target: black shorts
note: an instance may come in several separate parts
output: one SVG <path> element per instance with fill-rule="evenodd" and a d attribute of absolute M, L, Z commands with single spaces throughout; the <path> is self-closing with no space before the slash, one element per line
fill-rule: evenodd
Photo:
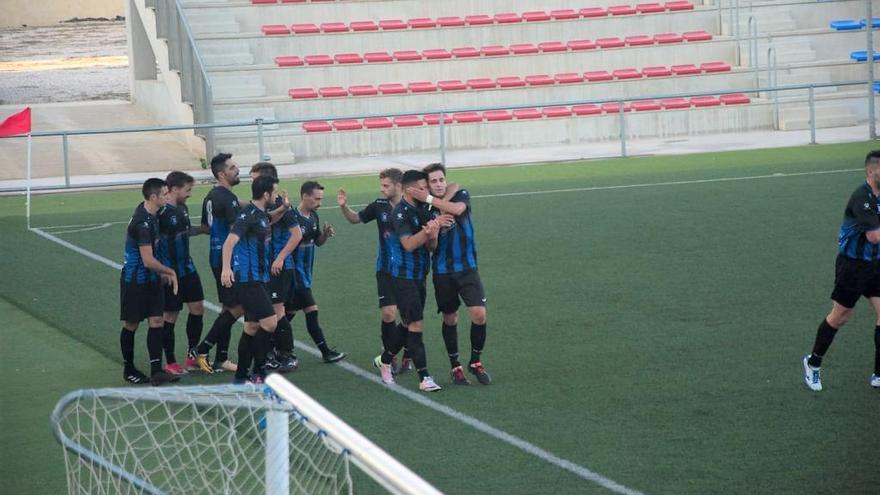
<path fill-rule="evenodd" d="M 392 277 L 392 285 L 394 294 L 397 304 L 400 317 L 404 324 L 422 321 L 426 297 L 426 285 L 424 280 L 403 279 Z"/>
<path fill-rule="evenodd" d="M 127 322 L 140 322 L 150 317 L 159 317 L 163 315 L 164 305 L 164 291 L 161 280 L 150 282 L 144 284 L 128 283 L 120 279 L 120 320 Z"/>
<path fill-rule="evenodd" d="M 880 262 L 872 262 L 853 259 L 838 254 L 835 267 L 835 286 L 830 298 L 847 308 L 853 308 L 860 297 L 880 297 Z"/>
<path fill-rule="evenodd" d="M 255 322 L 271 316 L 275 314 L 267 284 L 260 282 L 234 283 L 237 299 L 244 309 L 245 322 Z"/>
<path fill-rule="evenodd" d="M 295 287 L 291 289 L 290 295 L 286 304 L 286 312 L 295 312 L 317 304 L 313 296 L 310 288 L 301 288 Z"/>
<path fill-rule="evenodd" d="M 222 305 L 228 307 L 233 307 L 240 304 L 236 297 L 236 290 L 234 288 L 227 288 L 222 285 L 221 280 L 221 268 L 212 267 L 212 272 L 214 276 L 215 280 L 218 298 Z"/>
<path fill-rule="evenodd" d="M 395 306 L 397 304 L 392 284 L 393 277 L 389 274 L 385 272 L 376 272 L 377 287 L 377 291 L 379 307 Z"/>
<path fill-rule="evenodd" d="M 447 313 L 455 313 L 460 306 L 460 299 L 468 307 L 485 306 L 486 299 L 478 270 L 474 269 L 456 273 L 433 275 L 433 281 L 438 312 Z"/>
<path fill-rule="evenodd" d="M 270 281 L 268 287 L 271 298 L 273 304 L 286 303 L 292 290 L 293 276 L 293 269 L 283 269 L 278 276 L 270 276 Z"/>
<path fill-rule="evenodd" d="M 165 301 L 164 310 L 168 312 L 180 312 L 184 303 L 190 303 L 204 300 L 204 293 L 200 278 L 197 272 L 193 272 L 178 279 L 178 292 L 175 296 L 172 286 L 164 285 L 165 295 L 164 294 Z"/>

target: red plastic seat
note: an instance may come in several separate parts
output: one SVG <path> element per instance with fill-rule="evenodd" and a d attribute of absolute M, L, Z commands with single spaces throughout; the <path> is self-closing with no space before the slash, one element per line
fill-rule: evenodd
<path fill-rule="evenodd" d="M 356 32 L 371 31 L 375 31 L 379 29 L 379 26 L 375 22 L 370 20 L 371 21 L 354 21 L 350 23 L 350 27 L 352 31 Z"/>
<path fill-rule="evenodd" d="M 396 61 L 414 61 L 422 59 L 422 55 L 420 52 L 413 50 L 402 50 L 393 52 L 393 56 Z"/>
<path fill-rule="evenodd" d="M 697 96 L 690 98 L 690 103 L 695 107 L 704 107 L 719 106 L 722 102 L 714 96 Z"/>
<path fill-rule="evenodd" d="M 601 17 L 605 17 L 608 13 L 604 8 L 600 7 L 591 7 L 587 8 L 583 8 L 579 10 L 579 15 L 585 18 Z"/>
<path fill-rule="evenodd" d="M 682 33 L 684 40 L 688 42 L 707 41 L 712 39 L 712 35 L 705 31 L 691 31 Z"/>
<path fill-rule="evenodd" d="M 514 118 L 518 120 L 533 119 L 537 119 L 542 117 L 542 113 L 536 108 L 523 108 L 519 109 L 515 109 L 512 113 Z"/>
<path fill-rule="evenodd" d="M 291 31 L 295 34 L 310 34 L 319 33 L 320 29 L 317 25 L 313 24 L 293 24 L 291 27 Z"/>
<path fill-rule="evenodd" d="M 393 57 L 386 52 L 370 52 L 364 54 L 364 58 L 366 62 L 370 63 L 385 62 L 389 62 L 393 61 Z"/>
<path fill-rule="evenodd" d="M 407 23 L 409 27 L 414 29 L 425 28 L 431 28 L 436 27 L 436 21 L 432 18 L 413 18 L 409 19 Z"/>
<path fill-rule="evenodd" d="M 320 25 L 321 31 L 326 33 L 345 32 L 349 32 L 349 27 L 347 24 L 340 22 L 330 22 L 326 23 L 323 23 Z"/>
<path fill-rule="evenodd" d="M 438 125 L 440 122 L 440 114 L 428 114 L 421 117 L 425 124 L 430 125 Z M 443 119 L 444 124 L 453 123 L 453 118 L 450 114 L 446 113 Z"/>
<path fill-rule="evenodd" d="M 489 45 L 481 48 L 482 55 L 487 56 L 493 56 L 508 55 L 509 51 L 506 46 L 498 45 Z"/>
<path fill-rule="evenodd" d="M 465 17 L 466 25 L 485 25 L 494 24 L 495 21 L 493 17 L 488 15 L 470 15 Z"/>
<path fill-rule="evenodd" d="M 325 121 L 312 121 L 310 122 L 306 122 L 302 124 L 303 129 L 307 132 L 327 132 L 333 130 L 331 124 Z"/>
<path fill-rule="evenodd" d="M 400 127 L 414 127 L 421 126 L 425 123 L 417 116 L 399 116 L 393 118 L 393 122 L 395 126 Z"/>
<path fill-rule="evenodd" d="M 442 91 L 452 91 L 463 90 L 467 89 L 467 85 L 463 81 L 459 80 L 444 80 L 437 83 L 437 87 Z"/>
<path fill-rule="evenodd" d="M 693 64 L 684 64 L 682 65 L 675 65 L 671 66 L 671 71 L 676 75 L 692 75 L 701 73 L 701 69 Z"/>
<path fill-rule="evenodd" d="M 617 102 L 607 102 L 609 103 L 604 103 L 600 105 L 601 108 L 604 113 L 620 113 L 621 107 L 625 113 L 631 110 L 631 109 L 628 105 Z"/>
<path fill-rule="evenodd" d="M 378 85 L 378 90 L 381 94 L 385 95 L 394 94 L 403 94 L 407 93 L 407 88 L 403 84 L 395 83 L 387 83 Z"/>
<path fill-rule="evenodd" d="M 703 72 L 708 73 L 726 72 L 731 70 L 731 66 L 725 62 L 721 61 L 714 62 L 709 62 L 701 64 L 700 68 L 701 68 Z"/>
<path fill-rule="evenodd" d="M 608 72 L 603 70 L 604 71 L 588 71 L 584 73 L 584 78 L 587 82 L 591 82 L 612 80 L 613 76 Z"/>
<path fill-rule="evenodd" d="M 473 47 L 461 47 L 452 49 L 452 54 L 455 58 L 476 57 L 480 56 L 480 51 Z"/>
<path fill-rule="evenodd" d="M 658 3 L 642 3 L 636 5 L 637 12 L 643 14 L 664 12 L 666 9 L 662 4 Z"/>
<path fill-rule="evenodd" d="M 551 18 L 555 20 L 559 20 L 576 19 L 580 17 L 580 13 L 578 11 L 571 9 L 560 9 L 558 10 L 552 10 L 550 13 Z"/>
<path fill-rule="evenodd" d="M 312 88 L 295 88 L 288 91 L 289 96 L 294 99 L 303 99 L 316 98 L 318 95 L 316 91 Z"/>
<path fill-rule="evenodd" d="M 685 98 L 669 98 L 660 100 L 660 103 L 664 109 L 670 110 L 673 109 L 682 109 L 690 107 L 690 102 Z"/>
<path fill-rule="evenodd" d="M 468 88 L 473 89 L 488 89 L 496 87 L 496 80 L 489 78 L 476 78 L 467 80 L 467 84 Z"/>
<path fill-rule="evenodd" d="M 603 38 L 596 39 L 596 45 L 600 48 L 610 48 L 621 47 L 625 46 L 625 41 L 618 37 L 607 37 Z"/>
<path fill-rule="evenodd" d="M 393 126 L 392 122 L 389 118 L 385 117 L 371 117 L 363 119 L 363 125 L 368 129 L 374 129 L 389 128 Z"/>
<path fill-rule="evenodd" d="M 530 11 L 522 13 L 522 19 L 527 22 L 546 21 L 551 20 L 551 15 L 544 11 Z"/>
<path fill-rule="evenodd" d="M 469 111 L 467 112 L 457 112 L 452 115 L 454 122 L 459 123 L 464 123 L 481 122 L 484 118 L 477 112 Z"/>
<path fill-rule="evenodd" d="M 653 45 L 655 41 L 652 36 L 644 35 L 625 36 L 625 41 L 626 45 L 633 46 L 640 46 Z"/>
<path fill-rule="evenodd" d="M 554 52 L 560 52 L 567 51 L 568 47 L 564 43 L 560 42 L 545 42 L 537 44 L 540 51 L 545 53 Z"/>
<path fill-rule="evenodd" d="M 484 111 L 482 115 L 483 119 L 487 121 L 501 121 L 512 120 L 513 116 L 510 111 L 506 110 L 493 110 L 489 111 Z"/>
<path fill-rule="evenodd" d="M 342 53 L 334 56 L 335 61 L 340 64 L 355 63 L 363 63 L 364 59 L 360 54 L 354 53 Z"/>
<path fill-rule="evenodd" d="M 357 130 L 362 129 L 362 124 L 359 120 L 347 119 L 342 120 L 336 120 L 332 122 L 333 128 L 338 131 L 353 130 Z"/>
<path fill-rule="evenodd" d="M 555 106 L 553 107 L 545 107 L 542 111 L 543 115 L 549 118 L 558 117 L 566 117 L 571 116 L 572 112 L 570 108 L 565 106 Z"/>
<path fill-rule="evenodd" d="M 526 83 L 521 77 L 517 76 L 505 76 L 496 78 L 496 82 L 498 87 L 504 88 L 511 87 L 521 87 L 526 85 Z"/>
<path fill-rule="evenodd" d="M 321 87 L 318 91 L 319 95 L 326 98 L 331 97 L 343 97 L 348 96 L 348 92 L 345 88 L 338 86 L 331 86 L 329 87 Z"/>
<path fill-rule="evenodd" d="M 661 110 L 662 108 L 661 104 L 654 100 L 646 100 L 642 101 L 636 101 L 631 104 L 632 109 L 636 111 L 650 111 Z"/>
<path fill-rule="evenodd" d="M 571 106 L 571 110 L 574 115 L 592 115 L 601 114 L 602 110 L 600 106 L 595 104 L 582 104 L 578 105 Z"/>
<path fill-rule="evenodd" d="M 446 17 L 437 17 L 437 25 L 441 27 L 455 27 L 464 26 L 466 23 L 464 18 L 456 16 L 450 16 Z"/>
<path fill-rule="evenodd" d="M 287 25 L 263 25 L 261 30 L 264 35 L 289 35 L 291 32 Z"/>
<path fill-rule="evenodd" d="M 672 75 L 672 71 L 668 68 L 664 66 L 650 66 L 642 69 L 642 74 L 647 77 L 661 77 L 668 76 Z"/>
<path fill-rule="evenodd" d="M 447 59 L 452 57 L 452 54 L 448 51 L 444 49 L 429 49 L 422 52 L 423 56 L 427 59 L 433 60 L 438 59 Z"/>
<path fill-rule="evenodd" d="M 533 44 L 529 43 L 522 44 L 512 44 L 509 48 L 511 53 L 516 55 L 538 53 L 539 50 L 538 47 Z"/>
<path fill-rule="evenodd" d="M 659 33 L 654 35 L 654 41 L 659 44 L 679 43 L 683 41 L 683 37 L 679 34 L 675 33 Z"/>
<path fill-rule="evenodd" d="M 251 0 L 251 3 L 254 5 L 269 4 L 273 4 L 277 3 L 277 0 Z"/>
<path fill-rule="evenodd" d="M 584 79 L 582 75 L 578 73 L 559 73 L 554 76 L 555 81 L 561 84 L 580 83 L 584 81 Z"/>
<path fill-rule="evenodd" d="M 519 14 L 513 13 L 498 13 L 500 14 L 495 14 L 494 18 L 495 22 L 500 23 L 498 24 L 505 23 L 518 23 L 522 21 L 522 19 Z"/>
<path fill-rule="evenodd" d="M 275 58 L 276 64 L 281 67 L 286 67 L 301 66 L 305 64 L 302 58 L 297 56 L 280 56 Z"/>
<path fill-rule="evenodd" d="M 596 44 L 592 41 L 587 39 L 583 39 L 581 40 L 573 40 L 568 42 L 567 46 L 570 50 L 574 51 L 592 49 L 596 48 Z"/>
<path fill-rule="evenodd" d="M 610 6 L 606 9 L 610 15 L 631 15 L 637 13 L 637 8 L 629 5 L 613 5 L 615 6 Z"/>
<path fill-rule="evenodd" d="M 722 103 L 726 105 L 741 104 L 745 104 L 750 103 L 750 99 L 747 95 L 740 93 L 730 94 L 721 95 L 719 98 Z"/>
<path fill-rule="evenodd" d="M 407 23 L 402 20 L 398 19 L 386 19 L 379 21 L 379 27 L 383 30 L 392 30 L 407 29 Z"/>
<path fill-rule="evenodd" d="M 436 85 L 432 82 L 428 81 L 419 81 L 417 82 L 413 82 L 408 84 L 408 88 L 410 92 L 415 93 L 435 92 L 437 89 Z"/>
<path fill-rule="evenodd" d="M 333 64 L 333 59 L 328 55 L 309 55 L 304 57 L 304 60 L 307 65 L 328 65 Z"/>
<path fill-rule="evenodd" d="M 529 86 L 550 85 L 555 83 L 554 79 L 548 75 L 539 74 L 537 75 L 530 75 L 525 77 L 525 81 Z"/>
<path fill-rule="evenodd" d="M 353 85 L 349 87 L 349 94 L 353 96 L 370 96 L 377 95 L 378 91 L 376 87 L 372 85 Z"/>
<path fill-rule="evenodd" d="M 626 68 L 622 69 L 617 69 L 612 72 L 612 76 L 616 79 L 620 80 L 625 79 L 636 79 L 642 77 L 642 73 L 637 70 L 633 68 Z"/>
<path fill-rule="evenodd" d="M 281 0 L 281 3 L 304 3 L 308 0 Z M 272 2 L 268 2 L 269 3 L 277 3 L 273 1 Z M 262 3 L 266 3 L 266 2 L 262 2 Z"/>
<path fill-rule="evenodd" d="M 669 11 L 680 11 L 693 10 L 694 6 L 691 2 L 684 0 L 678 0 L 674 1 L 669 1 L 664 4 L 665 8 Z"/>

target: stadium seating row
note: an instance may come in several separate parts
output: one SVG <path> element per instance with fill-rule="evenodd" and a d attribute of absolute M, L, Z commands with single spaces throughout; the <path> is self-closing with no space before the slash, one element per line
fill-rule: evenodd
<path fill-rule="evenodd" d="M 500 45 L 485 46 L 479 49 L 472 47 L 462 47 L 449 50 L 444 49 L 412 50 L 400 50 L 392 53 L 384 52 L 372 52 L 363 54 L 353 53 L 346 53 L 334 55 L 280 56 L 275 58 L 276 64 L 281 67 L 292 67 L 308 65 L 323 65 L 413 61 L 476 57 L 502 56 L 612 48 L 631 46 L 647 46 L 658 44 L 707 41 L 713 38 L 711 34 L 703 30 L 681 33 L 660 33 L 653 36 L 647 35 L 638 35 L 622 37 L 603 37 L 594 41 L 586 39 L 564 42 L 547 42 L 536 44 L 528 43 L 512 44 L 508 46 Z"/>
<path fill-rule="evenodd" d="M 600 104 L 585 104 L 569 106 L 558 106 L 538 108 L 525 108 L 513 110 L 495 110 L 480 112 L 460 112 L 444 115 L 443 120 L 444 124 L 449 124 L 504 121 L 594 115 L 634 111 L 640 112 L 679 109 L 686 109 L 692 107 L 709 107 L 725 105 L 748 104 L 751 98 L 744 94 L 724 94 L 719 97 L 709 96 L 638 101 L 622 105 L 616 102 Z M 400 127 L 419 127 L 425 125 L 439 125 L 440 115 L 434 114 L 394 117 L 376 117 L 361 119 L 349 119 L 330 121 L 313 121 L 304 123 L 302 127 L 307 132 L 321 132 Z"/>
<path fill-rule="evenodd" d="M 867 25 L 867 20 L 864 18 L 859 21 L 857 21 L 850 19 L 843 19 L 831 21 L 830 26 L 831 28 L 839 31 L 852 30 L 859 30 L 865 28 Z M 880 28 L 880 18 L 872 18 L 872 28 Z"/>
<path fill-rule="evenodd" d="M 851 52 L 850 57 L 853 60 L 857 62 L 867 62 L 867 50 L 861 50 L 859 51 L 855 51 Z M 875 61 L 880 60 L 880 52 L 874 51 L 873 54 L 873 60 Z"/>
<path fill-rule="evenodd" d="M 675 65 L 671 67 L 659 66 L 645 67 L 640 71 L 633 68 L 624 68 L 611 71 L 589 71 L 582 73 L 559 73 L 552 76 L 544 74 L 536 74 L 523 77 L 517 76 L 506 76 L 494 78 L 477 78 L 465 80 L 445 80 L 437 82 L 423 81 L 407 83 L 390 83 L 375 85 L 332 86 L 317 88 L 295 88 L 288 91 L 289 96 L 294 99 L 303 99 L 345 97 L 425 93 L 440 91 L 456 91 L 537 86 L 631 79 L 647 77 L 680 76 L 731 71 L 731 66 L 723 61 L 703 63 L 699 65 L 691 64 Z"/>
<path fill-rule="evenodd" d="M 492 15 L 485 14 L 431 18 L 412 18 L 405 21 L 401 19 L 384 19 L 377 22 L 370 20 L 354 21 L 350 22 L 299 23 L 290 25 L 280 24 L 263 25 L 261 31 L 267 35 L 316 34 L 379 31 L 456 27 L 564 20 L 622 15 L 649 14 L 671 11 L 679 11 L 694 10 L 694 5 L 686 0 L 674 0 L 664 3 L 642 3 L 635 5 L 615 5 L 607 8 L 599 7 L 591 7 L 579 9 L 566 9 L 547 11 L 532 11 L 521 13 L 500 13 Z"/>

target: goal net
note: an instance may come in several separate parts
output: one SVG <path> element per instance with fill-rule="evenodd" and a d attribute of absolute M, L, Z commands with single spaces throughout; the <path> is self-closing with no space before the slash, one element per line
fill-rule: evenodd
<path fill-rule="evenodd" d="M 262 494 L 277 495 L 300 494 L 338 494 L 383 491 L 406 494 L 430 494 L 438 491 L 282 377 L 274 375 L 263 386 L 243 385 L 97 389 L 72 392 L 60 400 L 52 416 L 53 433 L 64 447 L 69 494 Z M 355 489 L 355 483 L 365 482 L 364 489 Z"/>

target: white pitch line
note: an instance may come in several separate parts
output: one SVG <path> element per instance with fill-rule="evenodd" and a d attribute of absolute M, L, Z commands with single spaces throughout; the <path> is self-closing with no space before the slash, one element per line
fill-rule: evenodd
<path fill-rule="evenodd" d="M 339 366 L 357 376 L 381 385 L 407 398 L 444 415 L 461 422 L 498 440 L 508 444 L 549 463 L 617 493 L 628 495 L 644 495 L 639 491 L 622 485 L 587 468 L 560 457 L 516 436 L 494 427 L 480 420 L 397 385 L 389 386 L 383 384 L 378 376 L 368 372 L 348 362 L 340 362 Z M 57 237 L 38 228 L 30 228 L 31 231 L 49 240 L 94 260 L 118 270 L 122 268 L 122 265 Z M 298 340 L 296 340 L 297 347 L 315 356 L 322 356 L 319 350 Z M 221 311 L 221 307 L 211 302 L 205 301 L 205 307 L 217 313 Z"/>
<path fill-rule="evenodd" d="M 103 229 L 111 226 L 113 223 L 107 222 L 109 223 L 98 224 L 86 227 L 79 228 L 67 230 L 53 231 L 52 234 L 55 235 L 93 231 Z"/>

